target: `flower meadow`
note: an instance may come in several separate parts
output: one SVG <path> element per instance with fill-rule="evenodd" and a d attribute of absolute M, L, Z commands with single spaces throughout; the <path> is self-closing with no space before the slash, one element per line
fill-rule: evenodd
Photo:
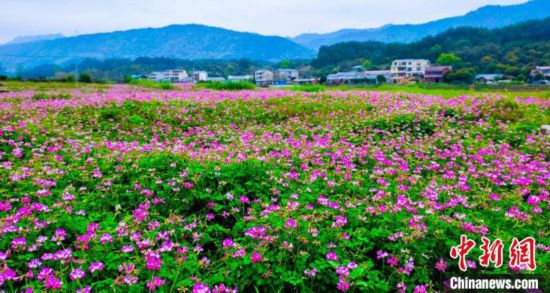
<path fill-rule="evenodd" d="M 531 98 L 507 98 L 489 94 L 446 98 L 428 95 L 366 91 L 330 91 L 315 93 L 279 90 L 259 90 L 230 92 L 201 90 L 153 91 L 118 85 L 98 92 L 71 90 L 0 92 L 0 289 L 9 292 L 65 291 L 70 292 L 179 292 L 297 291 L 301 292 L 368 291 L 432 292 L 444 290 L 449 276 L 473 276 L 481 274 L 548 275 L 550 256 L 549 219 L 550 139 L 539 127 L 550 122 L 550 100 Z M 450 257 L 450 248 L 458 244 L 463 234 L 481 244 L 481 238 L 501 239 L 506 247 L 503 267 L 480 267 L 478 246 L 468 255 L 468 271 L 460 272 L 457 260 Z M 536 271 L 508 265 L 508 243 L 528 237 L 536 238 Z"/>

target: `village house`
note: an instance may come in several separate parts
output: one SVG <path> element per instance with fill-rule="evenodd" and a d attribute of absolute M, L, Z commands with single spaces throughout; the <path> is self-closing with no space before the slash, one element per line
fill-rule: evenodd
<path fill-rule="evenodd" d="M 165 80 L 165 76 L 164 72 L 150 72 L 152 73 L 148 74 L 146 78 L 149 80 L 158 81 L 156 82 L 161 82 Z"/>
<path fill-rule="evenodd" d="M 355 84 L 366 83 L 376 83 L 378 79 L 378 76 L 383 76 L 387 80 L 391 78 L 391 72 L 388 70 L 380 70 L 360 71 L 358 67 L 354 67 L 352 71 L 346 72 L 342 72 L 331 74 L 327 76 L 327 85 Z"/>
<path fill-rule="evenodd" d="M 500 74 L 477 74 L 475 77 L 476 82 L 482 84 L 496 84 L 498 80 L 502 79 L 504 75 Z"/>
<path fill-rule="evenodd" d="M 542 76 L 543 78 L 543 80 L 550 80 L 550 66 L 538 66 L 533 70 L 531 72 L 531 76 L 534 78 L 538 76 Z"/>
<path fill-rule="evenodd" d="M 272 71 L 266 70 L 259 70 L 255 72 L 255 81 L 258 86 L 264 87 L 268 87 L 272 85 L 273 85 L 274 75 Z"/>
<path fill-rule="evenodd" d="M 394 83 L 399 83 L 414 80 L 423 79 L 425 70 L 426 67 L 430 66 L 430 61 L 423 59 L 402 59 L 398 60 L 393 60 L 391 67 L 391 77 L 390 81 Z"/>
<path fill-rule="evenodd" d="M 349 72 L 340 72 L 333 74 L 328 75 L 327 78 L 327 82 L 326 80 L 327 85 L 332 85 L 351 84 L 355 84 L 360 83 L 360 82 L 365 80 L 365 76 L 360 72 L 355 71 L 351 71 Z"/>
<path fill-rule="evenodd" d="M 287 84 L 288 83 L 292 83 L 297 79 L 299 79 L 299 71 L 295 69 L 278 69 L 277 72 L 277 80 L 278 82 Z"/>
<path fill-rule="evenodd" d="M 196 82 L 207 81 L 208 77 L 208 73 L 205 71 L 194 71 L 193 74 L 193 80 Z"/>
<path fill-rule="evenodd" d="M 389 70 L 368 70 L 362 72 L 366 77 L 366 79 L 371 80 L 377 80 L 379 76 L 383 76 L 385 78 L 383 79 L 389 80 L 391 77 L 391 71 Z"/>
<path fill-rule="evenodd" d="M 172 70 L 168 70 L 164 72 L 166 81 L 172 82 L 174 83 L 183 82 L 188 76 L 187 72 L 185 70 L 181 69 L 174 69 Z"/>
<path fill-rule="evenodd" d="M 320 83 L 318 78 L 301 78 L 303 79 L 298 79 L 294 80 L 294 83 L 298 85 L 311 85 Z"/>
<path fill-rule="evenodd" d="M 160 72 L 153 72 L 148 75 L 147 74 L 147 79 L 156 81 L 161 82 L 170 82 L 174 83 L 183 82 L 188 78 L 188 75 L 186 71 L 182 69 L 171 69 L 173 70 L 168 70 Z"/>
<path fill-rule="evenodd" d="M 429 66 L 425 68 L 424 79 L 424 81 L 430 83 L 440 83 L 444 81 L 444 77 L 446 73 L 452 70 L 452 66 Z"/>

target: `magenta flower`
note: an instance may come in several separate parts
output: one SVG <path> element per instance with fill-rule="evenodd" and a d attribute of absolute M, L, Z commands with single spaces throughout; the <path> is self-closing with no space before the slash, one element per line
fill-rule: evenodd
<path fill-rule="evenodd" d="M 331 252 L 327 253 L 326 258 L 327 260 L 336 261 L 336 263 L 339 259 L 337 255 L 334 251 L 329 251 Z"/>
<path fill-rule="evenodd" d="M 53 290 L 58 290 L 62 289 L 63 282 L 59 279 L 54 277 L 49 277 L 45 282 L 45 288 Z"/>
<path fill-rule="evenodd" d="M 152 280 L 148 282 L 147 281 L 146 287 L 149 288 L 150 291 L 155 291 L 160 287 L 166 282 L 166 279 L 157 277 L 158 276 L 153 276 Z"/>
<path fill-rule="evenodd" d="M 211 290 L 208 285 L 202 283 L 198 283 L 194 285 L 192 289 L 193 293 L 211 293 Z"/>
<path fill-rule="evenodd" d="M 232 239 L 228 238 L 227 238 L 223 240 L 222 245 L 224 248 L 231 247 L 235 247 L 235 244 Z"/>
<path fill-rule="evenodd" d="M 91 263 L 89 268 L 89 272 L 93 274 L 96 271 L 103 271 L 103 263 L 101 262 L 94 262 L 92 263 Z"/>
<path fill-rule="evenodd" d="M 438 271 L 444 272 L 446 269 L 448 265 L 446 261 L 442 258 L 440 258 L 440 259 L 436 264 L 435 266 Z"/>
<path fill-rule="evenodd" d="M 72 280 L 81 279 L 85 277 L 85 273 L 83 269 L 82 271 L 82 268 L 78 267 L 80 268 L 73 269 L 70 274 L 71 281 Z"/>
<path fill-rule="evenodd" d="M 340 291 L 344 292 L 349 290 L 350 289 L 350 285 L 349 282 L 348 282 L 344 280 L 340 280 L 338 284 L 337 285 L 337 289 Z"/>
<path fill-rule="evenodd" d="M 297 226 L 297 222 L 292 219 L 288 219 L 285 224 L 285 228 L 289 229 L 290 228 L 295 228 Z"/>
<path fill-rule="evenodd" d="M 251 258 L 252 264 L 259 263 L 257 262 L 261 262 L 263 261 L 263 257 L 260 254 L 256 253 L 252 253 Z"/>
<path fill-rule="evenodd" d="M 413 292 L 416 293 L 426 293 L 427 291 L 428 286 L 426 285 L 419 285 L 415 287 Z"/>
<path fill-rule="evenodd" d="M 145 255 L 145 259 L 146 265 L 147 270 L 159 271 L 161 268 L 162 261 L 160 255 L 153 252 L 149 252 Z"/>
<path fill-rule="evenodd" d="M 397 266 L 399 262 L 399 261 L 396 257 L 392 255 L 387 261 L 387 263 L 391 266 Z"/>

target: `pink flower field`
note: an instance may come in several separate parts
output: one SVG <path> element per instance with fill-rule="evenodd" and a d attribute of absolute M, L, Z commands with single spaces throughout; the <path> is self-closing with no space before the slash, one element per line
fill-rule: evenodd
<path fill-rule="evenodd" d="M 549 228 L 550 136 L 541 132 L 541 125 L 550 124 L 550 100 L 532 97 L 507 98 L 496 94 L 456 96 L 449 98 L 428 95 L 366 91 L 330 91 L 311 93 L 281 90 L 220 91 L 196 90 L 186 87 L 173 91 L 154 91 L 119 85 L 93 92 L 85 89 L 39 91 L 0 92 L 0 291 L 13 292 L 63 291 L 68 292 L 273 292 L 322 292 L 341 291 L 364 292 L 423 292 L 444 291 L 451 276 L 508 275 L 527 277 L 549 275 L 550 232 Z M 509 248 L 514 238 L 521 240 L 530 237 L 535 239 L 536 268 L 510 262 Z M 483 238 L 503 242 L 503 265 L 481 264 Z M 462 234 L 477 244 L 465 258 L 466 271 L 459 269 L 459 260 L 451 257 L 451 248 L 460 244 Z"/>

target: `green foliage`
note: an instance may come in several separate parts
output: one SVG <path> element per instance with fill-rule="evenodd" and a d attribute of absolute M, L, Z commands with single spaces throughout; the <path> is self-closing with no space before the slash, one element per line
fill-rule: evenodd
<path fill-rule="evenodd" d="M 198 83 L 195 87 L 197 89 L 201 89 L 224 90 L 235 91 L 244 90 L 252 90 L 256 88 L 256 87 L 253 83 L 249 82 L 219 82 L 215 81 L 211 82 L 210 81 L 208 82 L 202 82 Z"/>
<path fill-rule="evenodd" d="M 445 66 L 453 66 L 462 61 L 462 59 L 454 54 L 450 53 L 441 53 L 437 60 L 437 64 Z"/>
<path fill-rule="evenodd" d="M 470 68 L 465 68 L 467 69 L 460 69 L 449 71 L 444 75 L 444 81 L 448 83 L 453 83 L 466 84 L 473 83 L 475 80 L 475 72 L 474 70 Z"/>
<path fill-rule="evenodd" d="M 289 60 L 284 60 L 279 63 L 279 68 L 286 69 L 290 68 L 291 66 L 291 61 Z"/>
<path fill-rule="evenodd" d="M 310 92 L 321 92 L 326 90 L 326 86 L 322 85 L 296 85 L 298 86 L 293 86 L 292 85 L 291 90 L 295 91 Z"/>
<path fill-rule="evenodd" d="M 383 75 L 378 75 L 376 78 L 377 83 L 379 84 L 386 83 L 387 81 L 385 76 Z"/>
<path fill-rule="evenodd" d="M 92 83 L 93 81 L 91 76 L 89 75 L 91 74 L 85 73 L 81 73 L 79 76 L 79 77 L 78 81 L 84 83 Z"/>
<path fill-rule="evenodd" d="M 34 95 L 33 95 L 32 99 L 35 100 L 66 100 L 71 98 L 71 95 L 69 94 L 50 94 L 42 93 L 38 93 Z"/>
<path fill-rule="evenodd" d="M 139 87 L 154 89 L 169 90 L 173 90 L 177 89 L 177 88 L 168 82 L 160 82 L 149 80 L 137 79 L 133 79 L 131 80 L 130 80 L 129 84 L 134 85 L 141 86 Z"/>
<path fill-rule="evenodd" d="M 363 68 L 367 70 L 371 68 L 373 65 L 371 61 L 369 60 L 365 60 L 362 64 Z"/>

